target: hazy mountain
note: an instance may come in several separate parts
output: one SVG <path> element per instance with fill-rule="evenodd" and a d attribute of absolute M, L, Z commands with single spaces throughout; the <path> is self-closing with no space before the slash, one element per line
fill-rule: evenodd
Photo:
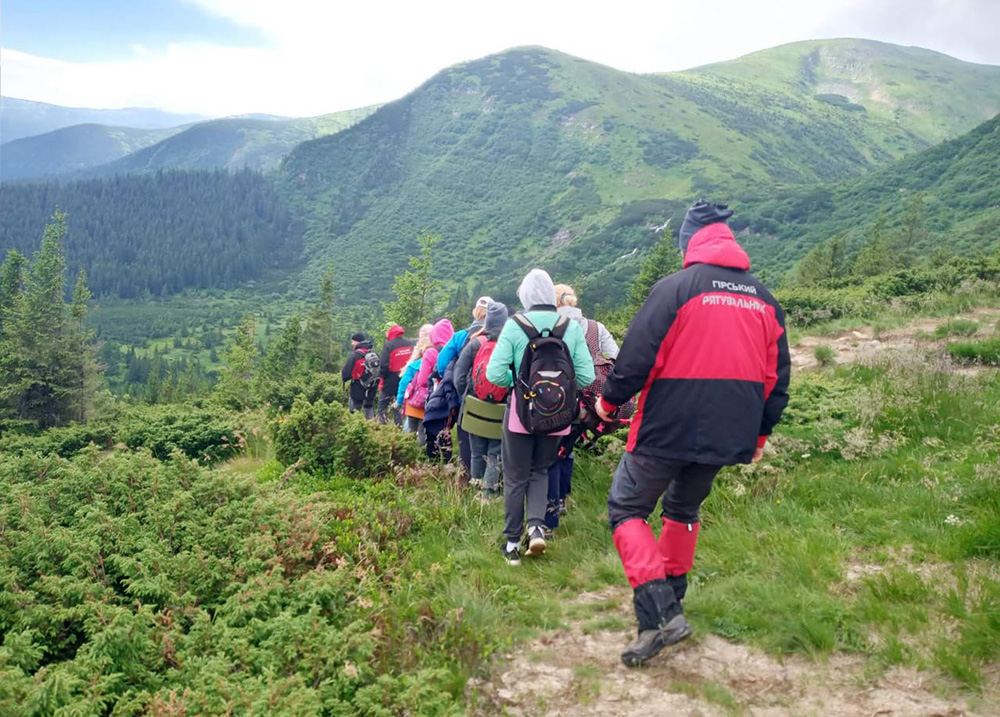
<path fill-rule="evenodd" d="M 152 108 L 97 109 L 64 107 L 50 104 L 8 97 L 0 97 L 0 144 L 26 137 L 45 133 L 62 128 L 82 124 L 98 124 L 141 129 L 161 129 L 179 126 L 207 118 L 194 114 L 175 114 Z"/>
<path fill-rule="evenodd" d="M 143 129 L 92 124 L 82 124 L 8 142 L 0 146 L 0 181 L 53 177 L 76 172 L 108 163 L 160 141 L 173 134 L 180 132 L 182 128 L 156 129 Z"/>
<path fill-rule="evenodd" d="M 178 132 L 161 141 L 108 164 L 93 169 L 87 174 L 101 176 L 126 173 L 139 173 L 171 169 L 185 169 L 250 168 L 264 170 L 274 169 L 295 146 L 302 142 L 335 133 L 353 125 L 376 110 L 374 106 L 309 118 L 285 119 L 231 118 L 199 123 Z"/>

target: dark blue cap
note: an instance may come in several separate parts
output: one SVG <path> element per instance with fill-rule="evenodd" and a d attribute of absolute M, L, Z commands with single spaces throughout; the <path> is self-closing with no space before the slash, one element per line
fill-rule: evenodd
<path fill-rule="evenodd" d="M 701 198 L 687 212 L 679 232 L 679 247 L 682 252 L 686 252 L 689 241 L 693 235 L 706 226 L 716 223 L 724 223 L 733 215 L 733 211 L 728 209 L 727 205 L 710 203 Z"/>

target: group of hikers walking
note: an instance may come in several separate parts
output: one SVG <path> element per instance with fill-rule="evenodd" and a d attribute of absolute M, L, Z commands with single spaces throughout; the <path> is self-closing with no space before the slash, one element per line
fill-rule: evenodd
<path fill-rule="evenodd" d="M 787 404 L 790 362 L 782 308 L 759 280 L 749 273 L 750 261 L 726 223 L 733 211 L 701 200 L 688 210 L 678 236 L 684 268 L 657 282 L 629 326 L 620 348 L 606 326 L 584 316 L 572 287 L 557 284 L 540 268 L 527 273 L 516 292 L 522 309 L 515 311 L 485 295 L 476 302 L 470 327 L 456 331 L 448 318 L 420 327 L 415 343 L 405 338 L 399 325 L 388 326 L 380 355 L 362 333 L 352 336 L 352 351 L 341 374 L 350 384 L 350 409 L 388 424 L 390 411 L 396 424 L 415 434 L 433 460 L 451 461 L 455 428 L 460 462 L 484 501 L 504 497 L 503 556 L 510 565 L 520 565 L 522 551 L 531 557 L 545 553 L 572 489 L 573 449 L 582 435 L 607 433 L 628 424 L 626 451 L 612 477 L 608 501 L 608 517 L 614 542 L 632 590 L 639 635 L 621 654 L 626 665 L 638 666 L 692 633 L 682 609 L 698 539 L 700 510 L 721 467 L 760 460 L 767 440 Z M 648 520 L 662 499 L 662 527 L 657 538 Z"/>

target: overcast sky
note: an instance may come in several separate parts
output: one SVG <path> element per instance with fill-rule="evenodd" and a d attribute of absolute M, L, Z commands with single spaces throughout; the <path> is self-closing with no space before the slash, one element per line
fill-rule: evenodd
<path fill-rule="evenodd" d="M 3 95 L 70 106 L 110 108 L 140 105 L 215 116 L 254 112 L 299 116 L 312 115 L 387 101 L 407 93 L 443 67 L 519 45 L 542 45 L 629 71 L 644 72 L 677 70 L 726 59 L 787 42 L 825 37 L 859 37 L 930 48 L 973 62 L 1000 64 L 1000 0 L 715 0 L 711 2 L 664 0 L 506 0 L 497 3 L 439 0 L 0 0 L 0 91 Z"/>

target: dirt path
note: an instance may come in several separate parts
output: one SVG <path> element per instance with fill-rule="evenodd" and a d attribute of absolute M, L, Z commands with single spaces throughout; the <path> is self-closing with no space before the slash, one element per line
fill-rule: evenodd
<path fill-rule="evenodd" d="M 478 715 L 504 714 L 518 717 L 612 715 L 631 717 L 658 715 L 711 717 L 738 714 L 759 717 L 857 717 L 974 717 L 1000 714 L 1000 707 L 973 709 L 963 697 L 943 697 L 933 690 L 934 675 L 897 667 L 877 677 L 867 677 L 864 659 L 836 654 L 823 663 L 794 655 L 779 661 L 755 649 L 703 634 L 663 653 L 642 670 L 624 668 L 618 653 L 632 638 L 631 594 L 627 587 L 580 595 L 575 604 L 599 608 L 591 619 L 575 620 L 565 629 L 551 632 L 522 647 L 497 670 L 491 680 L 474 684 L 479 694 Z M 617 615 L 628 628 L 593 629 Z"/>
<path fill-rule="evenodd" d="M 829 336 L 810 336 L 802 338 L 794 345 L 790 347 L 793 369 L 806 369 L 818 367 L 819 363 L 815 355 L 816 347 L 825 346 L 834 350 L 836 364 L 852 363 L 885 351 L 907 351 L 932 341 L 932 337 L 937 328 L 951 320 L 960 318 L 976 321 L 981 325 L 975 337 L 991 336 L 1000 322 L 1000 309 L 981 308 L 949 318 L 933 318 L 919 319 L 904 327 L 875 333 L 870 327 L 863 327 Z"/>
<path fill-rule="evenodd" d="M 634 635 L 630 590 L 625 587 L 580 595 L 570 607 L 570 615 L 577 615 L 565 629 L 550 632 L 519 648 L 496 665 L 489 680 L 470 680 L 469 688 L 475 715 L 510 715 L 516 717 L 614 715 L 624 717 L 659 715 L 702 717 L 749 715 L 753 717 L 1000 717 L 1000 688 L 995 683 L 973 704 L 963 697 L 943 695 L 937 673 L 897 667 L 875 676 L 862 657 L 837 654 L 822 662 L 795 655 L 778 659 L 751 647 L 733 643 L 711 634 L 697 634 L 684 644 L 670 648 L 643 670 L 627 669 L 620 662 L 619 653 Z M 867 327 L 831 336 L 802 338 L 791 350 L 794 369 L 817 368 L 816 346 L 828 346 L 836 352 L 836 363 L 852 363 L 885 351 L 906 351 L 935 342 L 934 331 L 949 318 L 919 319 L 904 327 L 876 333 Z M 955 317 L 979 321 L 977 336 L 992 335 L 1000 325 L 1000 309 L 985 308 Z"/>

